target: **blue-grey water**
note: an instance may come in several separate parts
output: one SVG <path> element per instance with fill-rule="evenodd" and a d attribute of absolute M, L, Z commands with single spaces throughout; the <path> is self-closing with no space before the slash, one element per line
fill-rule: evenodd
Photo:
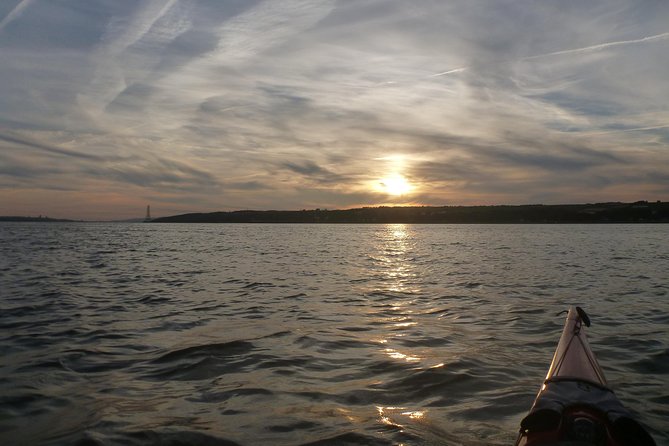
<path fill-rule="evenodd" d="M 556 314 L 571 304 L 582 305 L 591 315 L 590 341 L 617 395 L 662 446 L 669 445 L 669 225 L 225 225 L 2 223 L 0 233 L 0 445 L 508 445 L 514 442 L 520 419 L 525 415 L 547 370 L 565 318 Z"/>

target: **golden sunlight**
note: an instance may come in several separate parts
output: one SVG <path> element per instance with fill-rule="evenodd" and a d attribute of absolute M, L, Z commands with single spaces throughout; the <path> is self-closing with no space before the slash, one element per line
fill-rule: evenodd
<path fill-rule="evenodd" d="M 387 177 L 381 180 L 380 184 L 384 192 L 390 195 L 399 196 L 407 194 L 413 190 L 413 186 L 409 183 L 407 179 L 401 175 L 393 175 L 395 176 Z"/>

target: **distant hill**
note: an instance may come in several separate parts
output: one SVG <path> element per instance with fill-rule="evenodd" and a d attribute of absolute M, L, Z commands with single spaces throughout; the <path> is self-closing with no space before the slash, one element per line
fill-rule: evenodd
<path fill-rule="evenodd" d="M 152 223 L 492 223 L 669 223 L 669 203 L 640 201 L 633 203 L 611 203 L 552 205 L 526 205 L 411 207 L 370 207 L 342 210 L 322 210 L 282 211 L 276 210 L 264 211 L 244 210 L 228 212 L 196 213 L 179 215 L 154 219 Z"/>
<path fill-rule="evenodd" d="M 58 219 L 54 219 L 46 217 L 39 216 L 39 217 L 13 216 L 0 216 L 0 221 L 7 222 L 73 222 L 76 220 Z"/>

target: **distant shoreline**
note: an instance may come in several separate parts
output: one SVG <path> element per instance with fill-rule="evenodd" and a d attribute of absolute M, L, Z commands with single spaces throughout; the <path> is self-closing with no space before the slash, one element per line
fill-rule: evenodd
<path fill-rule="evenodd" d="M 556 205 L 499 205 L 477 206 L 427 206 L 391 207 L 387 206 L 358 208 L 339 210 L 316 209 L 308 210 L 243 210 L 223 212 L 191 213 L 158 218 L 148 221 L 141 218 L 126 220 L 104 221 L 91 221 L 48 218 L 50 217 L 0 216 L 0 222 L 81 223 L 99 222 L 104 223 L 247 223 L 346 224 L 390 224 L 394 223 L 419 224 L 557 224 L 591 223 L 595 224 L 618 223 L 669 223 L 669 202 L 657 202 L 638 201 L 631 203 L 618 202 Z"/>
<path fill-rule="evenodd" d="M 63 219 L 53 219 L 53 218 L 38 216 L 40 217 L 15 216 L 0 216 L 0 222 L 42 222 L 46 223 L 59 222 L 78 222 L 77 220 Z"/>
<path fill-rule="evenodd" d="M 267 211 L 245 210 L 225 212 L 191 213 L 153 219 L 150 223 L 308 223 L 312 224 L 329 223 L 413 223 L 421 224 L 458 223 L 473 224 L 480 223 L 523 224 L 542 223 L 546 224 L 573 223 L 669 223 L 669 202 L 652 202 L 640 201 L 632 203 L 607 203 L 556 205 L 505 205 L 483 206 L 455 206 L 369 207 L 341 210 L 326 210 L 322 209 L 293 211 L 271 210 Z"/>

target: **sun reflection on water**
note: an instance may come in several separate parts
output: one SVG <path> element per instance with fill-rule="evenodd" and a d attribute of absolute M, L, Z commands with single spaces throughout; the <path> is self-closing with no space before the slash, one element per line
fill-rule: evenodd
<path fill-rule="evenodd" d="M 378 406 L 376 407 L 380 423 L 404 430 L 406 424 L 418 422 L 422 422 L 426 418 L 427 412 L 426 410 L 411 410 L 406 407 L 390 406 Z"/>
<path fill-rule="evenodd" d="M 405 415 L 414 420 L 423 418 L 425 415 L 425 411 L 410 411 L 406 412 L 402 412 L 402 415 Z"/>
<path fill-rule="evenodd" d="M 383 282 L 385 285 L 385 291 L 411 294 L 419 291 L 415 285 L 418 274 L 411 255 L 414 242 L 414 236 L 413 232 L 408 225 L 402 224 L 390 224 L 385 226 L 384 230 L 379 235 L 379 242 L 377 246 L 377 253 L 373 254 L 374 258 L 380 263 L 380 267 L 383 273 Z M 401 302 L 397 306 L 404 307 L 406 302 Z"/>
<path fill-rule="evenodd" d="M 421 291 L 418 285 L 419 272 L 416 267 L 413 256 L 413 246 L 415 242 L 415 230 L 406 224 L 390 224 L 384 226 L 382 230 L 377 232 L 377 240 L 375 252 L 370 253 L 370 257 L 376 262 L 376 270 L 380 272 L 373 284 L 374 288 L 373 294 L 382 298 L 393 299 L 389 304 L 380 304 L 373 309 L 375 314 L 382 314 L 381 319 L 389 329 L 388 333 L 381 339 L 373 340 L 383 345 L 382 352 L 387 356 L 395 360 L 406 362 L 420 362 L 422 359 L 420 355 L 403 347 L 393 345 L 397 339 L 402 338 L 411 330 L 418 328 L 418 323 L 414 316 L 413 306 L 417 297 Z"/>
<path fill-rule="evenodd" d="M 387 348 L 383 351 L 390 357 L 394 359 L 400 359 L 409 362 L 416 362 L 421 360 L 421 358 L 417 356 L 414 356 L 402 353 L 394 349 L 390 348 Z"/>
<path fill-rule="evenodd" d="M 415 227 L 403 224 L 386 225 L 376 233 L 376 242 L 373 251 L 369 253 L 369 257 L 374 263 L 374 280 L 370 282 L 374 288 L 368 291 L 371 301 L 370 311 L 379 327 L 383 327 L 383 332 L 377 332 L 371 340 L 379 345 L 378 351 L 391 361 L 405 364 L 413 370 L 444 367 L 444 363 L 431 357 L 427 348 L 420 347 L 420 341 L 424 335 L 421 328 L 422 312 L 417 309 L 423 296 L 423 287 L 420 260 L 416 258 L 417 232 Z M 381 424 L 401 429 L 414 423 L 423 423 L 427 412 L 419 407 L 414 408 L 387 406 L 377 406 L 378 419 Z"/>

